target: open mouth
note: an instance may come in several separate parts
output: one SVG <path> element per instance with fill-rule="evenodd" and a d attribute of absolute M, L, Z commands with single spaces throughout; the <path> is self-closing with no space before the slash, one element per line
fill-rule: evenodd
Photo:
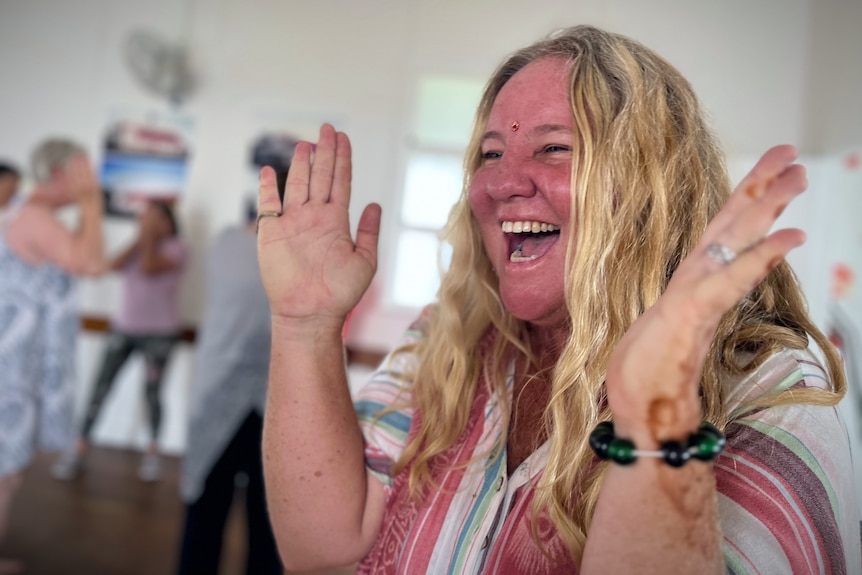
<path fill-rule="evenodd" d="M 513 263 L 528 262 L 541 257 L 547 253 L 559 238 L 560 230 L 558 226 L 544 222 L 530 221 L 503 221 L 501 227 L 507 238 L 510 256 L 509 261 Z"/>

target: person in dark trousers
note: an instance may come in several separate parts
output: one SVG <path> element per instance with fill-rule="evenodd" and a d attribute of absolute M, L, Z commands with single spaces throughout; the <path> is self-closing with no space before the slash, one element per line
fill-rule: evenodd
<path fill-rule="evenodd" d="M 247 526 L 246 574 L 251 575 L 283 574 L 267 512 L 263 483 L 261 446 L 263 409 L 266 393 L 271 334 L 269 304 L 260 279 L 256 253 L 256 209 L 249 209 L 246 226 L 227 229 L 219 234 L 210 249 L 207 265 L 207 302 L 205 316 L 199 331 L 194 376 L 191 391 L 187 449 L 183 460 L 180 489 L 187 507 L 178 565 L 179 575 L 217 575 L 220 563 L 224 529 L 237 487 L 243 485 Z"/>

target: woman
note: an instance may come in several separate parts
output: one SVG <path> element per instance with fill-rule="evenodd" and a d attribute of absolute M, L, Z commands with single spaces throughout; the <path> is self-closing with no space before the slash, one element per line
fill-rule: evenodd
<path fill-rule="evenodd" d="M 61 450 L 67 448 L 73 436 L 71 432 L 72 404 L 67 379 L 74 375 L 75 343 L 78 321 L 74 276 L 96 275 L 100 271 L 102 259 L 102 194 L 83 148 L 69 140 L 51 139 L 40 144 L 32 153 L 32 167 L 35 186 L 27 199 L 15 203 L 0 222 L 0 382 L 0 541 L 5 533 L 11 499 L 21 480 L 22 473 L 32 458 L 36 446 L 49 450 Z M 70 231 L 57 219 L 56 210 L 74 203 L 80 207 L 80 221 L 76 230 Z M 0 560 L 0 573 L 14 573 L 22 567 L 14 562 Z"/>
<path fill-rule="evenodd" d="M 122 273 L 123 278 L 121 306 L 112 321 L 112 329 L 102 366 L 94 385 L 76 445 L 55 464 L 52 471 L 55 478 L 65 480 L 76 478 L 83 466 L 83 461 L 89 449 L 91 433 L 118 372 L 134 351 L 142 352 L 145 360 L 145 393 L 149 414 L 150 442 L 138 470 L 141 481 L 157 481 L 161 475 L 161 460 L 159 455 L 158 440 L 162 420 L 161 387 L 168 360 L 182 328 L 178 305 L 180 283 L 187 259 L 187 246 L 179 235 L 179 229 L 171 206 L 165 202 L 151 201 L 140 215 L 138 238 L 108 263 L 108 270 Z"/>
<path fill-rule="evenodd" d="M 781 210 L 807 186 L 792 146 L 770 149 L 731 196 L 723 160 L 688 82 L 667 62 L 634 41 L 588 27 L 575 27 L 517 52 L 499 67 L 486 87 L 467 154 L 464 191 L 446 229 L 454 251 L 435 306 L 428 310 L 361 393 L 354 417 L 339 356 L 339 327 L 375 272 L 380 210 L 367 206 L 352 241 L 347 218 L 351 151 L 347 137 L 324 125 L 312 163 L 308 143 L 297 147 L 283 206 L 278 203 L 269 169 L 261 173 L 260 224 L 258 257 L 273 316 L 273 346 L 264 440 L 267 493 L 276 537 L 288 569 L 360 562 L 360 573 L 590 573 L 847 572 L 859 564 L 859 535 L 846 435 L 835 407 L 846 387 L 835 351 L 806 315 L 801 294 L 784 256 L 805 240 L 801 230 L 768 231 Z M 827 371 L 805 350 L 811 341 L 823 349 Z M 723 437 L 703 419 L 725 430 L 728 448 L 713 463 Z"/>

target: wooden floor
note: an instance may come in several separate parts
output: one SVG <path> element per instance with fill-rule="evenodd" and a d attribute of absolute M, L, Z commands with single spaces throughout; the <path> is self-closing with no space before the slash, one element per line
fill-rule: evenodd
<path fill-rule="evenodd" d="M 0 557 L 11 557 L 24 561 L 27 575 L 170 575 L 175 573 L 184 508 L 178 497 L 179 460 L 166 457 L 165 474 L 161 482 L 143 483 L 135 475 L 141 455 L 137 452 L 98 448 L 91 451 L 84 475 L 73 482 L 58 482 L 48 473 L 55 456 L 40 455 L 26 472 L 24 482 L 13 503 L 7 540 L 0 548 Z M 220 575 L 242 575 L 244 558 L 244 528 L 238 507 L 234 507 L 226 531 Z M 352 570 L 330 570 L 329 575 L 341 575 Z"/>

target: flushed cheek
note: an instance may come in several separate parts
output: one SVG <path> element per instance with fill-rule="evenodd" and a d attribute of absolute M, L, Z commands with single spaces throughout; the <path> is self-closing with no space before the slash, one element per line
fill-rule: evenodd
<path fill-rule="evenodd" d="M 468 197 L 469 203 L 474 216 L 481 221 L 484 216 L 492 213 L 492 201 L 487 192 L 487 185 L 481 177 L 474 176 L 470 186 Z"/>
<path fill-rule="evenodd" d="M 478 221 L 486 247 L 490 228 L 497 228 L 497 221 L 492 200 L 487 194 L 481 191 L 475 182 L 474 182 L 470 189 L 468 198 L 471 211 L 475 219 Z"/>

